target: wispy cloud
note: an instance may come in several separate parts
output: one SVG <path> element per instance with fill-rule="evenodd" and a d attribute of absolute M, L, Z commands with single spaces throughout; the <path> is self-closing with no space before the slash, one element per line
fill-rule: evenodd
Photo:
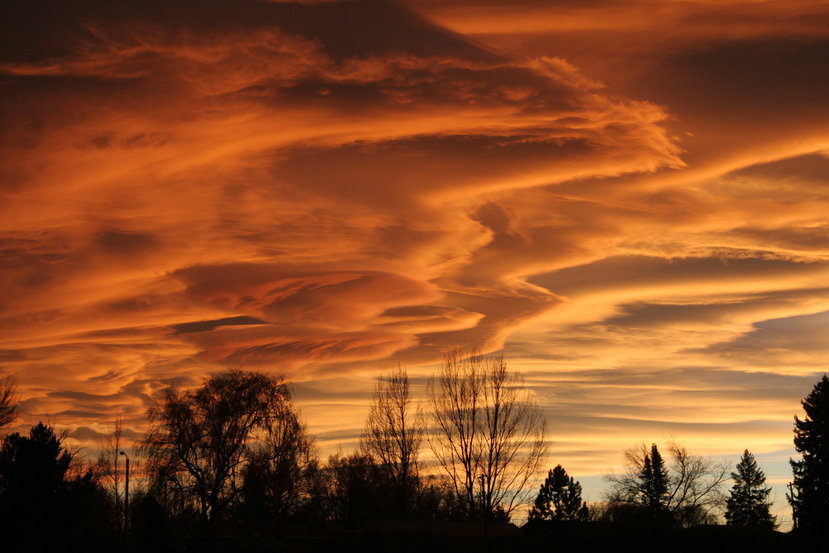
<path fill-rule="evenodd" d="M 806 3 L 675 2 L 526 2 L 510 5 L 489 1 L 153 2 L 28 3 L 0 8 L 0 17 L 15 20 L 0 49 L 0 372 L 16 374 L 25 403 L 23 425 L 50 417 L 91 440 L 104 430 L 107 414 L 120 405 L 135 432 L 153 395 L 168 384 L 190 385 L 227 364 L 283 372 L 297 382 L 297 400 L 326 447 L 358 435 L 373 375 L 403 362 L 422 380 L 449 347 L 501 351 L 523 373 L 554 424 L 559 453 L 593 475 L 615 461 L 611 449 L 671 433 L 709 452 L 750 447 L 779 452 L 790 439 L 789 419 L 821 366 L 827 297 L 827 107 L 819 64 L 827 45 L 825 6 Z"/>

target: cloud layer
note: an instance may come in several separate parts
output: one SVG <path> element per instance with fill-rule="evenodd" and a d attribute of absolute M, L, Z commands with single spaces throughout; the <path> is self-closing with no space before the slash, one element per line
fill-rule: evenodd
<path fill-rule="evenodd" d="M 555 425 L 554 450 L 578 471 L 597 474 L 614 462 L 616 447 L 673 434 L 706 451 L 737 455 L 745 446 L 766 453 L 789 448 L 791 415 L 820 372 L 826 347 L 829 143 L 822 54 L 828 46 L 825 5 L 810 3 L 668 2 L 587 3 L 453 1 L 211 2 L 30 2 L 0 7 L 1 18 L 17 22 L 0 43 L 0 370 L 17 376 L 25 410 L 21 426 L 49 417 L 91 445 L 118 407 L 138 434 L 153 394 L 168 384 L 193 385 L 211 371 L 228 366 L 284 372 L 297 383 L 297 399 L 325 447 L 358 435 L 373 376 L 402 362 L 421 380 L 449 348 L 500 350 L 522 372 Z"/>

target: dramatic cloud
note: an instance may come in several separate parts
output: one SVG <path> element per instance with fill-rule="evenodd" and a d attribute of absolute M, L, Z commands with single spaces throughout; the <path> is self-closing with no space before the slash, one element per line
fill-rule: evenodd
<path fill-rule="evenodd" d="M 0 6 L 1 19 L 13 22 L 0 43 L 0 374 L 15 374 L 25 404 L 20 428 L 44 418 L 69 428 L 90 448 L 119 408 L 137 437 L 154 394 L 168 385 L 193 386 L 212 371 L 231 366 L 284 373 L 296 383 L 296 398 L 324 450 L 357 440 L 374 376 L 401 362 L 412 371 L 418 395 L 446 349 L 502 351 L 512 366 L 521 369 L 553 426 L 554 453 L 574 474 L 597 475 L 618 463 L 619 448 L 672 435 L 703 452 L 737 456 L 745 447 L 782 459 L 791 451 L 791 415 L 822 369 L 829 298 L 829 148 L 826 74 L 820 67 L 829 46 L 827 6 L 810 2 L 580 2 L 456 0 L 280 2 L 227 0 L 57 3 L 37 0 Z M 769 473 L 783 480 L 779 462 Z"/>

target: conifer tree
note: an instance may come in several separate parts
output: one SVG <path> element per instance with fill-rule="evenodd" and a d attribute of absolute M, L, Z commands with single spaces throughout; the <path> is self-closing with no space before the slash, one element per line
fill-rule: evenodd
<path fill-rule="evenodd" d="M 581 498 L 581 484 L 568 476 L 564 468 L 559 464 L 552 470 L 548 471 L 548 475 L 540 489 L 529 516 L 530 520 L 544 520 L 575 521 L 586 520 L 588 516 L 588 508 Z"/>
<path fill-rule="evenodd" d="M 746 527 L 769 529 L 773 529 L 775 525 L 775 519 L 770 513 L 770 507 L 771 503 L 768 498 L 772 488 L 765 486 L 765 475 L 759 468 L 753 455 L 746 449 L 736 467 L 737 472 L 732 472 L 731 476 L 734 481 L 730 497 L 727 501 L 727 510 L 725 515 L 728 525 Z"/>
<path fill-rule="evenodd" d="M 644 460 L 641 472 L 641 501 L 650 510 L 656 512 L 666 509 L 669 482 L 668 473 L 660 453 L 657 448 L 656 444 L 652 444 L 650 455 L 646 454 Z"/>
<path fill-rule="evenodd" d="M 16 419 L 19 413 L 19 404 L 15 392 L 15 380 L 9 375 L 0 378 L 0 428 L 7 426 Z"/>
<path fill-rule="evenodd" d="M 795 415 L 794 443 L 796 451 L 802 454 L 802 461 L 789 460 L 795 474 L 791 492 L 787 497 L 793 509 L 793 517 L 796 528 L 815 529 L 825 528 L 829 520 L 829 379 L 825 373 L 807 397 L 801 402 L 806 416 L 802 421 Z"/>
<path fill-rule="evenodd" d="M 621 506 L 634 507 L 657 524 L 685 527 L 714 523 L 725 500 L 720 491 L 720 485 L 730 472 L 726 466 L 714 463 L 709 459 L 689 454 L 685 448 L 673 441 L 668 447 L 669 457 L 667 463 L 654 443 L 649 449 L 645 444 L 623 451 L 628 469 L 623 475 L 612 474 L 607 477 L 612 486 L 607 496 L 610 507 Z"/>

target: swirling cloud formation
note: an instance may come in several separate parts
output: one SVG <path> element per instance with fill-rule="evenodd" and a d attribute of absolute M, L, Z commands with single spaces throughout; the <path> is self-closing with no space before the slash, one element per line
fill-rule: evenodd
<path fill-rule="evenodd" d="M 24 425 L 48 417 L 93 440 L 119 405 L 137 436 L 152 395 L 169 384 L 194 385 L 211 370 L 231 366 L 287 373 L 297 384 L 297 398 L 322 441 L 356 437 L 373 375 L 400 362 L 423 376 L 448 348 L 503 350 L 558 425 L 557 454 L 597 474 L 623 443 L 676 432 L 709 451 L 725 451 L 736 435 L 758 450 L 770 452 L 789 447 L 789 419 L 821 367 L 829 299 L 826 284 L 829 217 L 826 82 L 818 64 L 828 46 L 825 6 L 802 3 L 682 2 L 497 2 L 466 0 L 283 2 L 221 0 L 63 3 L 34 0 L 0 7 L 3 21 L 15 21 L 0 46 L 0 371 L 16 375 L 24 402 Z"/>

